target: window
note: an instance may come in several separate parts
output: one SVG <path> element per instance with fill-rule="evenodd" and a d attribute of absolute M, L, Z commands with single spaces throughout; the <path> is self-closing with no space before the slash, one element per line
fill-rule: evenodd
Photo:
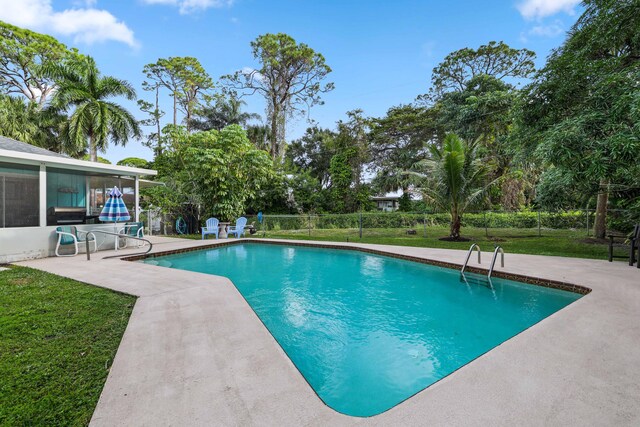
<path fill-rule="evenodd" d="M 80 172 L 64 171 L 59 169 L 47 168 L 47 208 L 56 207 L 86 207 L 86 175 Z"/>
<path fill-rule="evenodd" d="M 0 228 L 15 227 L 30 227 L 39 225 L 39 170 L 37 167 L 23 166 L 19 166 L 0 163 Z"/>

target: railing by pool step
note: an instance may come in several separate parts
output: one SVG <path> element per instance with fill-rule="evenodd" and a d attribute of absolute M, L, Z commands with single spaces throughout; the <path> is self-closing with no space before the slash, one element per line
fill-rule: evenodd
<path fill-rule="evenodd" d="M 109 232 L 100 230 L 93 230 L 88 233 L 93 235 L 95 240 L 95 233 L 99 233 L 116 236 L 116 237 L 129 239 L 136 240 L 148 243 L 149 245 L 148 249 L 144 252 L 122 255 L 112 255 L 101 258 L 103 259 L 114 258 L 124 256 L 129 256 L 144 255 L 149 253 L 152 249 L 152 242 L 147 239 L 125 235 L 118 233 Z M 89 239 L 87 235 L 86 242 L 86 248 L 87 260 L 90 260 Z M 116 246 L 119 243 L 116 241 Z"/>
<path fill-rule="evenodd" d="M 504 267 L 504 251 L 502 247 L 500 246 L 496 246 L 494 252 L 492 260 L 489 271 L 487 277 L 490 279 L 492 275 L 497 257 L 499 251 L 501 254 L 501 267 Z"/>
<path fill-rule="evenodd" d="M 465 261 L 461 269 L 461 272 L 463 275 L 466 268 L 473 250 L 476 249 L 478 253 L 478 264 L 481 264 L 481 251 L 479 245 L 475 243 L 473 243 L 468 251 Z"/>

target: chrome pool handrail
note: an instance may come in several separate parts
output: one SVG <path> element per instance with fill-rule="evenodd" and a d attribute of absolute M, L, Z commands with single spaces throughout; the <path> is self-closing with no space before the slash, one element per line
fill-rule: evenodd
<path fill-rule="evenodd" d="M 125 235 L 118 233 L 109 232 L 100 230 L 92 230 L 87 233 L 86 244 L 86 248 L 87 260 L 90 260 L 89 241 L 89 234 L 93 235 L 95 241 L 95 233 L 102 233 L 107 235 L 111 235 L 140 241 L 149 243 L 149 247 L 146 252 L 142 252 L 130 254 L 120 255 L 112 255 L 101 258 L 103 259 L 114 258 L 118 257 L 129 256 L 145 255 L 149 253 L 152 249 L 152 242 L 147 239 Z"/>
<path fill-rule="evenodd" d="M 500 246 L 496 246 L 494 252 L 492 260 L 489 271 L 487 276 L 490 280 L 494 268 L 498 253 L 499 251 L 501 254 L 501 267 L 504 267 L 504 251 L 502 247 Z"/>
<path fill-rule="evenodd" d="M 471 254 L 474 248 L 478 251 L 478 264 L 481 264 L 481 251 L 479 245 L 475 243 L 473 243 L 469 249 L 464 263 L 461 269 L 461 273 L 464 273 L 465 270 L 469 261 Z"/>

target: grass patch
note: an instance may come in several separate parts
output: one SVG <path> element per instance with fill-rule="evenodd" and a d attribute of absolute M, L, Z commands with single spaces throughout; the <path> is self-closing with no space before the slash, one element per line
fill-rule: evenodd
<path fill-rule="evenodd" d="M 585 237 L 585 230 L 564 230 L 542 229 L 540 237 L 537 229 L 496 228 L 487 230 L 483 228 L 463 227 L 462 235 L 479 244 L 483 251 L 492 251 L 495 243 L 502 246 L 506 253 L 514 253 L 600 259 L 608 259 L 608 247 L 607 242 Z M 438 240 L 448 235 L 449 227 L 427 227 L 426 231 L 418 224 L 415 235 L 407 235 L 408 228 L 365 228 L 361 239 L 357 228 L 347 229 L 312 229 L 290 230 L 269 230 L 265 233 L 261 230 L 250 237 L 346 242 L 357 242 L 378 244 L 468 250 L 470 242 L 453 242 Z M 617 248 L 614 253 L 618 255 L 627 255 L 625 248 Z M 200 234 L 190 236 L 175 236 L 200 239 Z"/>
<path fill-rule="evenodd" d="M 135 302 L 136 298 L 32 269 L 13 266 L 9 270 L 0 272 L 0 425 L 87 425 L 96 405 Z"/>

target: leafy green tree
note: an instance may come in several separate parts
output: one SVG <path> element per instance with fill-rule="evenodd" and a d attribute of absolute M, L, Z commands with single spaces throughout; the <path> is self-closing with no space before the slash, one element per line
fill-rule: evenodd
<path fill-rule="evenodd" d="M 30 102 L 35 102 L 40 110 L 45 104 L 56 87 L 55 80 L 44 71 L 43 67 L 49 64 L 56 64 L 65 62 L 71 58 L 78 55 L 75 51 L 68 50 L 65 45 L 50 36 L 41 34 L 17 27 L 4 22 L 0 21 L 0 90 L 6 94 L 17 94 L 24 95 Z"/>
<path fill-rule="evenodd" d="M 73 156 L 77 156 L 78 152 L 74 148 L 63 145 L 61 140 L 58 136 L 58 129 L 66 119 L 66 115 L 58 114 L 52 111 L 40 109 L 35 101 L 27 101 L 22 97 L 16 97 L 5 95 L 0 95 L 0 134 L 4 136 L 53 151 L 67 154 Z"/>
<path fill-rule="evenodd" d="M 387 192 L 401 190 L 407 195 L 414 177 L 405 173 L 417 162 L 424 159 L 428 152 L 426 145 L 437 140 L 438 129 L 436 127 L 434 110 L 425 107 L 409 105 L 403 105 L 390 108 L 385 117 L 373 119 L 370 135 L 370 145 L 372 164 L 376 174 L 373 180 L 374 187 L 380 192 Z"/>
<path fill-rule="evenodd" d="M 433 69 L 432 78 L 432 96 L 438 98 L 444 93 L 452 91 L 463 91 L 467 88 L 468 82 L 474 78 L 483 75 L 493 77 L 498 80 L 511 79 L 509 80 L 528 78 L 535 72 L 534 62 L 536 53 L 527 49 L 515 49 L 502 42 L 492 41 L 485 45 L 481 45 L 478 49 L 464 48 L 450 53 L 438 66 Z"/>
<path fill-rule="evenodd" d="M 68 120 L 62 128 L 61 135 L 68 146 L 76 147 L 78 151 L 88 148 L 91 161 L 97 161 L 97 150 L 105 150 L 110 140 L 116 144 L 127 144 L 129 137 L 140 137 L 141 133 L 138 123 L 131 113 L 123 107 L 109 99 L 113 97 L 122 96 L 130 100 L 136 100 L 135 91 L 128 82 L 109 76 L 102 76 L 93 58 L 89 57 L 83 57 L 71 62 L 50 67 L 48 74 L 54 77 L 57 83 L 57 89 L 51 101 L 53 111 L 67 111 L 74 109 Z"/>
<path fill-rule="evenodd" d="M 521 170 L 528 167 L 526 162 L 515 163 L 509 138 L 513 123 L 513 117 L 519 93 L 515 86 L 489 75 L 479 75 L 468 81 L 464 90 L 444 93 L 437 103 L 437 118 L 438 126 L 448 132 L 454 132 L 464 139 L 478 141 L 480 153 L 490 167 L 490 175 L 494 178 L 500 178 L 501 185 L 492 191 L 492 199 L 504 209 L 519 209 L 525 201 L 525 190 L 533 185 L 526 177 L 537 178 L 537 174 L 532 174 L 530 169 L 526 175 Z"/>
<path fill-rule="evenodd" d="M 350 190 L 353 179 L 353 171 L 351 167 L 350 159 L 355 156 L 355 149 L 352 147 L 344 147 L 331 158 L 330 163 L 329 171 L 331 179 L 331 193 L 333 204 L 333 211 L 337 213 L 346 213 L 354 210 L 353 194 Z"/>
<path fill-rule="evenodd" d="M 335 151 L 334 147 L 337 134 L 329 129 L 324 129 L 317 126 L 306 128 L 305 134 L 300 138 L 294 141 L 289 145 L 285 155 L 285 164 L 289 165 L 293 172 L 303 171 L 307 171 L 311 177 L 315 178 L 323 188 L 327 188 L 330 183 L 330 174 L 329 170 L 331 158 Z"/>
<path fill-rule="evenodd" d="M 466 48 L 451 53 L 433 71 L 431 92 L 421 98 L 434 107 L 438 127 L 447 132 L 453 132 L 465 139 L 480 142 L 479 155 L 485 158 L 490 167 L 490 177 L 501 179 L 501 186 L 493 189 L 491 199 L 506 209 L 518 209 L 525 200 L 525 191 L 533 185 L 522 178 L 533 175 L 523 172 L 520 167 L 512 162 L 514 157 L 508 139 L 513 120 L 513 113 L 519 92 L 514 84 L 528 78 L 535 72 L 534 63 L 535 53 L 526 49 L 515 49 L 502 42 L 493 42 L 480 46 L 477 50 Z"/>
<path fill-rule="evenodd" d="M 451 133 L 445 136 L 441 149 L 430 145 L 431 158 L 421 161 L 415 166 L 424 173 L 418 172 L 418 176 L 424 179 L 420 189 L 427 204 L 437 209 L 450 212 L 451 218 L 449 239 L 456 240 L 461 239 L 461 224 L 464 212 L 471 206 L 478 203 L 493 183 L 486 184 L 485 180 L 487 169 L 482 160 L 477 155 L 477 145 L 467 143 L 456 135 Z"/>
<path fill-rule="evenodd" d="M 146 160 L 141 158 L 133 157 L 127 157 L 117 162 L 117 165 L 121 166 L 125 166 L 145 169 L 149 168 L 149 162 Z"/>
<path fill-rule="evenodd" d="M 206 216 L 215 216 L 222 220 L 232 220 L 244 213 L 247 201 L 255 198 L 259 191 L 266 186 L 275 175 L 271 160 L 266 152 L 256 149 L 247 138 L 244 130 L 239 125 L 231 125 L 218 132 L 214 130 L 190 133 L 183 127 L 167 126 L 166 131 L 172 144 L 155 162 L 159 172 L 159 179 L 168 183 L 168 187 L 174 191 L 174 197 L 200 206 L 202 214 Z M 154 204 L 166 202 L 163 189 Z"/>
<path fill-rule="evenodd" d="M 253 143 L 256 148 L 269 152 L 270 148 L 270 141 L 271 139 L 269 126 L 263 125 L 249 125 L 246 129 L 248 139 Z"/>
<path fill-rule="evenodd" d="M 368 205 L 371 192 L 370 186 L 364 183 L 364 174 L 366 165 L 370 162 L 369 140 L 370 120 L 364 117 L 361 110 L 347 111 L 348 121 L 338 121 L 338 132 L 332 144 L 333 154 L 329 163 L 330 186 L 333 203 L 333 211 L 341 213 L 352 212 L 363 209 Z"/>
<path fill-rule="evenodd" d="M 97 161 L 98 163 L 107 164 L 113 164 L 108 159 L 99 156 L 97 157 Z M 90 156 L 89 154 L 86 154 L 81 157 L 82 160 L 91 161 Z"/>
<path fill-rule="evenodd" d="M 234 94 L 239 91 L 245 94 L 259 93 L 265 98 L 267 106 L 267 115 L 272 137 L 270 152 L 273 160 L 284 155 L 286 127 L 287 120 L 295 114 L 306 111 L 315 104 L 323 104 L 320 95 L 333 89 L 333 83 L 322 84 L 322 82 L 331 71 L 330 67 L 326 65 L 324 57 L 305 44 L 296 42 L 290 35 L 280 33 L 261 35 L 251 43 L 253 56 L 260 64 L 260 68 L 256 69 L 238 71 L 231 75 L 224 76 L 228 90 Z"/>
<path fill-rule="evenodd" d="M 247 103 L 232 96 L 228 98 L 221 96 L 216 98 L 215 103 L 203 106 L 195 111 L 191 126 L 195 130 L 220 130 L 229 125 L 236 124 L 246 128 L 247 123 L 252 120 L 260 120 L 260 115 L 253 113 L 243 112 L 241 107 Z"/>
<path fill-rule="evenodd" d="M 161 154 L 163 150 L 161 127 L 161 120 L 165 113 L 160 108 L 159 99 L 160 89 L 162 86 L 160 82 L 156 80 L 152 80 L 143 82 L 143 90 L 154 93 L 154 102 L 152 103 L 141 99 L 137 101 L 139 109 L 143 112 L 147 114 L 147 118 L 140 121 L 141 126 L 149 126 L 154 128 L 156 132 L 151 132 L 143 143 L 146 146 L 153 149 L 156 155 Z"/>
<path fill-rule="evenodd" d="M 576 187 L 585 192 L 591 192 L 597 187 L 597 203 L 594 236 L 601 238 L 605 236 L 607 208 L 609 192 L 636 183 L 634 175 L 640 149 L 640 20 L 637 0 L 587 0 L 583 2 L 585 10 L 571 30 L 564 44 L 550 55 L 548 62 L 525 90 L 526 95 L 522 101 L 515 137 L 523 154 L 536 155 L 547 167 L 553 167 Z"/>
<path fill-rule="evenodd" d="M 155 63 L 145 65 L 143 71 L 147 80 L 143 81 L 143 90 L 156 91 L 161 87 L 167 89 L 173 100 L 173 126 L 178 125 L 178 110 L 184 114 L 184 123 L 189 131 L 194 112 L 202 102 L 208 100 L 209 92 L 214 86 L 213 81 L 197 59 L 193 57 L 171 57 L 167 58 L 161 58 Z"/>
<path fill-rule="evenodd" d="M 291 189 L 293 206 L 298 213 L 309 212 L 317 212 L 323 207 L 323 194 L 320 182 L 307 170 L 302 170 L 297 173 L 287 177 L 287 186 Z"/>

